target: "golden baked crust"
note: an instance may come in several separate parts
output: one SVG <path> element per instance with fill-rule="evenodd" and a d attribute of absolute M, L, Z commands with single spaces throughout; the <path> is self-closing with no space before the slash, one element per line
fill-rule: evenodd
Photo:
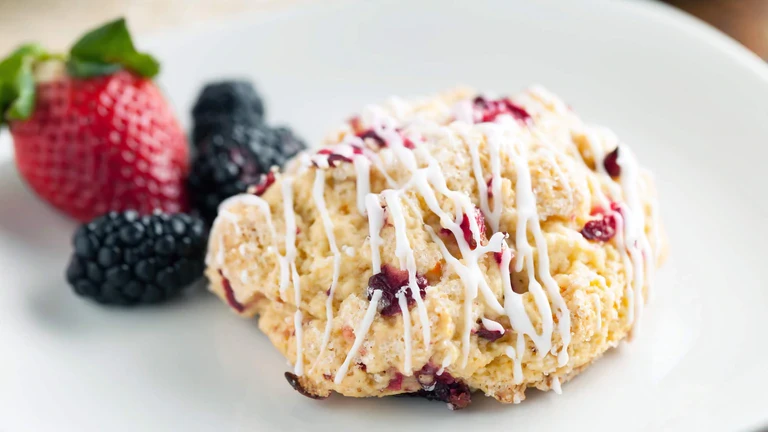
<path fill-rule="evenodd" d="M 297 157 L 282 174 L 274 172 L 274 181 L 261 196 L 237 197 L 224 204 L 211 232 L 207 274 L 212 290 L 244 317 L 259 316 L 259 327 L 292 363 L 296 363 L 299 344 L 302 354 L 298 380 L 305 391 L 322 397 L 334 392 L 356 397 L 379 396 L 428 390 L 438 368 L 444 368 L 444 375 L 506 403 L 521 402 L 526 388 L 555 389 L 628 335 L 639 317 L 654 269 L 663 260 L 664 238 L 659 222 L 652 177 L 637 167 L 628 148 L 620 147 L 621 175 L 612 179 L 601 165 L 620 142 L 607 130 L 587 126 L 561 100 L 538 87 L 510 99 L 511 104 L 494 123 L 472 123 L 489 99 L 474 100 L 474 91 L 461 89 L 421 101 L 392 100 L 381 106 L 373 106 L 329 136 L 323 152 Z M 407 275 L 407 260 L 412 257 L 416 275 L 424 281 L 423 310 L 418 301 L 390 315 L 379 306 L 366 333 L 359 336 L 369 304 L 369 284 L 376 262 L 377 249 L 384 273 Z M 384 214 L 380 247 L 373 243 L 362 189 L 367 187 Z M 536 341 L 513 324 L 504 298 L 519 297 L 530 327 L 540 336 Z M 603 218 L 617 224 L 616 235 L 604 242 L 581 234 L 587 224 Z M 477 213 L 474 217 L 456 196 L 433 190 L 436 183 L 414 181 L 416 169 L 426 176 L 441 172 L 446 188 L 467 198 Z M 444 215 L 456 215 L 454 228 L 475 219 L 478 227 L 465 238 L 463 256 L 460 239 Z M 358 337 L 362 343 L 340 378 L 336 376 Z M 286 226 L 295 230 L 295 254 L 286 240 Z M 550 310 L 542 314 L 534 293 L 542 293 Z M 286 199 L 291 199 L 295 221 L 286 220 Z M 525 208 L 525 181 L 536 204 Z M 515 295 L 503 290 L 507 273 Z M 527 220 L 526 235 L 519 235 L 521 219 Z M 325 338 L 328 312 L 333 316 Z M 302 322 L 298 341 L 295 320 Z M 472 255 L 484 247 L 497 250 Z M 492 333 L 500 323 L 505 334 Z M 542 268 L 548 260 L 550 280 Z M 510 261 L 510 273 L 504 272 L 506 260 Z M 369 185 L 358 177 L 368 174 Z M 418 188 L 428 184 L 433 192 Z M 435 203 L 444 214 L 435 214 Z"/>

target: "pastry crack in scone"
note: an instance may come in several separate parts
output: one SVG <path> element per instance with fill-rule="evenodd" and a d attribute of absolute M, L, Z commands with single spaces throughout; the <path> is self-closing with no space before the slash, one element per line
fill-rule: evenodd
<path fill-rule="evenodd" d="M 270 172 L 260 184 L 222 204 L 210 234 L 207 271 L 212 291 L 243 317 L 259 316 L 259 327 L 295 367 L 286 377 L 302 394 L 321 399 L 333 392 L 356 397 L 410 394 L 445 401 L 453 410 L 469 405 L 472 391 L 479 390 L 501 402 L 519 403 L 528 387 L 560 392 L 560 385 L 636 330 L 657 266 L 663 261 L 665 248 L 652 177 L 639 166 L 632 151 L 607 129 L 585 125 L 567 105 L 546 90 L 534 87 L 513 98 L 490 98 L 462 88 L 423 100 L 392 99 L 385 104 L 370 106 L 331 135 L 320 150 L 295 157 L 282 173 Z"/>

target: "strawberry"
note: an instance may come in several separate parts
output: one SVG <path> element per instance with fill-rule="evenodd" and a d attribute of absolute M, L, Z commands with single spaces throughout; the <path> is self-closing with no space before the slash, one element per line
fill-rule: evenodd
<path fill-rule="evenodd" d="M 21 175 L 36 194 L 61 211 L 81 221 L 88 221 L 110 211 L 135 210 L 148 215 L 156 208 L 170 213 L 187 211 L 188 205 L 184 184 L 189 168 L 188 145 L 184 134 L 170 107 L 151 78 L 159 72 L 159 64 L 150 56 L 136 51 L 124 21 L 120 19 L 88 33 L 74 45 L 67 56 L 50 55 L 36 45 L 23 46 L 0 63 L 0 122 L 7 120 L 14 143 L 16 165 Z"/>

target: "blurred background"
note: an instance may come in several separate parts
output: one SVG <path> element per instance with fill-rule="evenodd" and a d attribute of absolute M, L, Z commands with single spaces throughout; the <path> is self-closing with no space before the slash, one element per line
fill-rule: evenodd
<path fill-rule="evenodd" d="M 212 19 L 220 19 L 236 14 L 283 7 L 287 4 L 297 4 L 314 0 L 0 0 L 0 55 L 4 55 L 22 41 L 37 40 L 52 49 L 63 49 L 84 30 L 119 15 L 126 15 L 134 33 L 145 34 L 181 25 L 190 26 Z M 739 41 L 764 59 L 768 60 L 768 0 L 663 0 L 708 22 Z"/>

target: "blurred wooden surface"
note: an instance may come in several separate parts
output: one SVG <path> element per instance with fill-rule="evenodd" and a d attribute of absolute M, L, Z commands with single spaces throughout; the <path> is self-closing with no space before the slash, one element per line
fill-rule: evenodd
<path fill-rule="evenodd" d="M 134 32 L 143 33 L 156 31 L 180 25 L 190 26 L 206 20 L 223 18 L 239 13 L 278 8 L 286 4 L 312 0 L 0 0 L 0 56 L 5 54 L 23 41 L 36 40 L 53 49 L 61 50 L 70 44 L 83 30 L 120 15 L 126 16 Z M 768 0 L 662 0 L 688 12 L 708 22 L 738 40 L 763 58 L 768 60 Z"/>
<path fill-rule="evenodd" d="M 768 60 L 768 0 L 664 0 L 668 3 L 683 9 L 718 28 L 740 42 L 759 55 L 763 59 Z"/>

